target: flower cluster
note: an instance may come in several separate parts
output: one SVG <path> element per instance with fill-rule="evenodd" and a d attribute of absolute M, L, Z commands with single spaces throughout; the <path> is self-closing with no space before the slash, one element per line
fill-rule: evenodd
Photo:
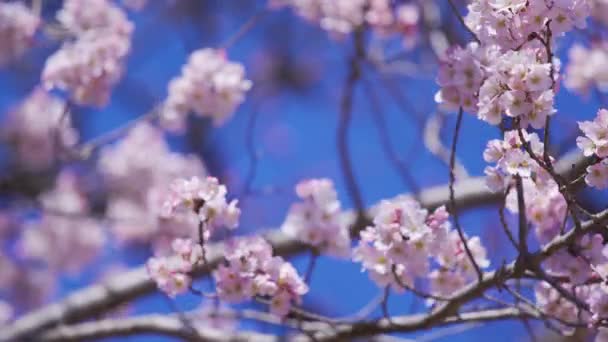
<path fill-rule="evenodd" d="M 40 24 L 40 19 L 34 14 L 21 2 L 0 2 L 0 44 L 3 48 L 0 52 L 0 66 L 7 64 L 24 54 L 26 50 L 30 47 L 34 36 Z"/>
<path fill-rule="evenodd" d="M 478 118 L 494 125 L 500 124 L 503 112 L 508 117 L 519 119 L 521 127 L 525 127 L 529 124 L 536 128 L 544 127 L 546 116 L 554 114 L 554 85 L 557 74 L 551 63 L 541 62 L 546 59 L 544 49 L 528 49 L 500 53 L 496 46 L 478 47 L 476 43 L 470 43 L 466 49 L 457 48 L 452 51 L 443 62 L 439 74 L 438 83 L 442 88 L 436 96 L 436 101 L 446 109 L 453 110 L 460 107 L 470 112 L 477 113 Z"/>
<path fill-rule="evenodd" d="M 598 281 L 606 277 L 606 259 L 602 250 L 602 237 L 597 235 L 590 239 L 597 242 L 591 245 L 596 246 L 580 253 L 580 256 L 560 257 L 556 255 L 559 259 L 554 262 L 566 262 L 561 267 L 567 274 L 569 273 L 573 282 L 563 282 L 560 286 L 565 290 L 572 294 L 575 299 L 566 298 L 553 286 L 545 282 L 539 282 L 535 288 L 535 296 L 538 307 L 546 314 L 556 318 L 565 323 L 561 328 L 565 330 L 569 323 L 584 323 L 593 328 L 605 324 L 608 320 L 608 289 L 605 283 Z M 580 309 L 579 302 L 584 303 L 589 307 L 589 311 Z M 596 262 L 602 262 L 594 266 L 596 271 L 592 271 L 590 266 Z M 596 255 L 588 255 L 594 253 Z"/>
<path fill-rule="evenodd" d="M 475 270 L 464 249 L 463 242 L 456 231 L 452 230 L 448 220 L 449 216 L 444 207 L 439 208 L 431 215 L 415 201 L 407 197 L 399 197 L 393 200 L 380 202 L 373 224 L 360 233 L 361 240 L 354 252 L 354 260 L 362 263 L 363 269 L 368 271 L 372 279 L 380 286 L 390 286 L 398 291 L 403 291 L 405 287 L 413 287 L 416 278 L 430 279 L 431 289 L 436 295 L 447 295 L 473 279 Z M 478 237 L 467 238 L 467 245 L 471 251 L 477 265 L 486 268 L 489 264 L 486 258 L 486 253 Z M 431 272 L 431 259 L 440 267 Z"/>
<path fill-rule="evenodd" d="M 203 260 L 203 250 L 201 245 L 195 243 L 190 239 L 175 239 L 171 244 L 173 255 L 166 257 L 154 257 L 149 259 L 146 265 L 148 273 L 155 282 L 159 289 L 172 298 L 179 294 L 186 292 L 190 287 L 192 280 L 190 273 L 195 265 Z"/>
<path fill-rule="evenodd" d="M 566 69 L 565 84 L 567 88 L 582 94 L 588 94 L 590 91 L 597 90 L 601 92 L 608 92 L 608 44 L 597 44 L 588 49 L 580 45 L 574 45 L 569 52 L 569 63 Z M 606 10 L 608 11 L 608 1 Z"/>
<path fill-rule="evenodd" d="M 584 28 L 586 24 L 585 20 L 590 14 L 589 0 L 536 1 L 518 0 L 498 1 L 474 0 L 468 7 L 469 12 L 465 19 L 467 25 L 484 44 L 496 44 L 506 50 L 519 48 L 530 40 L 531 36 L 549 28 L 554 36 L 564 33 L 575 27 Z"/>
<path fill-rule="evenodd" d="M 543 282 L 536 285 L 535 294 L 537 305 L 545 313 L 566 323 L 581 323 L 586 324 L 591 328 L 596 328 L 608 322 L 608 288 L 605 280 L 608 275 L 608 248 L 604 244 L 604 237 L 600 234 L 587 234 L 578 239 L 575 244 L 552 255 L 545 263 L 548 274 L 560 280 L 561 287 L 573 295 L 575 299 L 565 298 L 553 285 Z M 588 306 L 588 310 L 581 310 L 579 303 L 583 303 Z M 606 333 L 600 331 L 598 338 Z"/>
<path fill-rule="evenodd" d="M 178 131 L 184 129 L 185 119 L 189 112 L 193 112 L 199 116 L 212 118 L 216 126 L 227 120 L 244 100 L 245 93 L 251 88 L 252 82 L 246 79 L 244 67 L 240 64 L 228 61 L 224 51 L 206 48 L 195 51 L 191 54 L 187 64 L 183 67 L 181 76 L 174 79 L 170 82 L 167 97 L 161 119 L 167 128 Z"/>
<path fill-rule="evenodd" d="M 577 145 L 583 152 L 585 156 L 590 156 L 594 155 L 602 159 L 597 163 L 587 167 L 587 174 L 585 180 L 588 185 L 601 189 L 608 188 L 608 110 L 602 109 L 598 111 L 596 118 L 592 121 L 587 121 L 579 122 L 579 128 L 585 135 L 577 138 Z"/>
<path fill-rule="evenodd" d="M 110 1 L 106 0 L 91 0 L 86 2 L 86 4 L 81 1 L 75 0 L 68 0 L 63 2 L 63 6 L 57 13 L 57 18 L 63 27 L 73 34 L 77 35 L 96 30 L 105 30 L 108 34 L 113 33 L 121 35 L 129 36 L 133 29 L 132 25 L 128 20 L 124 12 Z"/>
<path fill-rule="evenodd" d="M 77 142 L 78 134 L 71 126 L 71 120 L 65 102 L 52 96 L 40 88 L 35 88 L 28 96 L 16 109 L 8 113 L 6 124 L 6 135 L 15 148 L 16 153 L 20 163 L 28 169 L 38 170 L 47 168 L 53 164 L 62 150 L 72 146 Z"/>
<path fill-rule="evenodd" d="M 557 73 L 552 74 L 552 63 L 541 62 L 546 58 L 540 50 L 527 49 L 520 51 L 509 51 L 498 57 L 488 70 L 489 75 L 479 90 L 479 108 L 478 117 L 483 120 L 495 125 L 499 123 L 501 118 L 497 113 L 503 113 L 512 118 L 519 118 L 521 128 L 525 127 L 529 124 L 535 128 L 542 128 L 545 124 L 546 117 L 555 113 L 554 104 L 554 92 L 553 87 Z"/>
<path fill-rule="evenodd" d="M 492 54 L 497 54 L 496 49 L 488 49 L 479 47 L 475 42 L 467 45 L 464 49 L 460 47 L 455 47 L 448 52 L 442 60 L 439 69 L 437 81 L 441 89 L 436 95 L 436 100 L 445 110 L 458 110 L 461 106 L 466 112 L 476 113 L 478 110 L 478 96 L 480 88 L 487 76 L 486 71 L 487 65 L 484 65 L 484 60 L 493 61 Z M 500 113 L 497 113 L 498 119 L 500 119 Z"/>
<path fill-rule="evenodd" d="M 57 17 L 61 24 L 71 33 L 75 36 L 75 40 L 67 42 L 47 60 L 42 75 L 42 81 L 48 89 L 60 89 L 70 93 L 76 103 L 85 105 L 104 106 L 109 100 L 111 89 L 121 78 L 125 59 L 130 49 L 130 41 L 133 28 L 123 11 L 118 7 L 107 0 L 97 0 L 84 2 L 77 0 L 69 0 L 64 2 L 63 8 L 58 12 Z"/>
<path fill-rule="evenodd" d="M 474 266 L 466 252 L 464 245 L 457 231 L 451 230 L 446 237 L 441 243 L 441 248 L 437 248 L 435 252 L 432 256 L 439 267 L 431 272 L 428 276 L 430 283 L 431 294 L 444 298 L 448 297 L 457 290 L 468 284 L 476 275 Z M 470 250 L 477 265 L 482 268 L 489 267 L 489 262 L 486 257 L 486 251 L 481 242 L 480 238 L 476 236 L 466 240 L 467 246 Z"/>
<path fill-rule="evenodd" d="M 292 205 L 286 219 L 281 228 L 285 233 L 296 238 L 302 242 L 311 245 L 319 252 L 342 257 L 348 256 L 350 252 L 350 240 L 348 227 L 340 215 L 341 206 L 332 181 L 328 179 L 311 179 L 300 182 L 296 187 L 296 194 L 304 201 Z"/>
<path fill-rule="evenodd" d="M 549 284 L 545 282 L 539 282 L 535 287 L 535 297 L 537 306 L 546 314 L 557 318 L 567 322 L 578 322 L 578 313 L 579 311 L 576 304 L 564 297 L 555 289 Z M 589 293 L 589 286 L 573 286 L 569 284 L 564 284 L 563 287 L 567 291 L 575 293 L 579 297 L 583 297 Z M 586 311 L 582 311 L 583 319 L 588 318 L 588 314 Z"/>
<path fill-rule="evenodd" d="M 19 255 L 26 259 L 36 261 L 46 265 L 54 270 L 63 270 L 74 273 L 78 271 L 97 257 L 105 244 L 106 236 L 102 226 L 95 220 L 89 217 L 89 211 L 88 204 L 80 188 L 76 174 L 65 172 L 58 176 L 57 183 L 53 190 L 41 196 L 40 201 L 43 206 L 43 215 L 40 219 L 27 224 L 18 243 Z"/>
<path fill-rule="evenodd" d="M 167 247 L 174 238 L 186 236 L 195 237 L 198 219 L 194 213 L 175 213 L 171 218 L 161 217 L 165 196 L 173 179 L 182 177 L 205 176 L 206 172 L 200 160 L 195 155 L 185 155 L 172 152 L 164 138 L 162 131 L 146 123 L 140 123 L 131 129 L 127 135 L 117 144 L 102 148 L 98 166 L 109 192 L 109 197 L 106 215 L 112 220 L 111 228 L 114 235 L 120 242 L 154 242 L 157 252 Z"/>
<path fill-rule="evenodd" d="M 235 229 L 238 225 L 240 214 L 240 210 L 237 206 L 238 200 L 232 200 L 229 204 L 226 199 L 227 190 L 225 185 L 220 184 L 217 178 L 213 177 L 207 177 L 203 179 L 196 177 L 189 179 L 177 179 L 171 185 L 164 201 L 162 216 L 170 218 L 175 214 L 183 211 L 196 213 L 200 221 L 203 225 L 203 238 L 207 240 L 220 228 L 224 227 L 230 229 Z"/>
<path fill-rule="evenodd" d="M 549 178 L 545 171 L 528 153 L 525 148 L 524 144 L 527 144 L 536 157 L 542 158 L 544 149 L 544 146 L 536 133 L 521 132 L 525 141 L 521 140 L 518 130 L 506 131 L 503 140 L 494 139 L 489 141 L 483 155 L 486 162 L 494 162 L 497 166 L 490 167 L 486 167 L 484 171 L 486 175 L 486 185 L 493 191 L 502 191 L 508 186 L 512 184 L 514 176 L 518 176 L 524 179 L 528 179 L 534 175 L 540 179 L 545 179 Z"/>
<path fill-rule="evenodd" d="M 420 10 L 417 5 L 410 3 L 395 4 L 389 0 L 276 0 L 271 2 L 272 7 L 291 6 L 299 16 L 311 22 L 318 23 L 324 30 L 341 35 L 350 33 L 365 24 L 382 34 L 395 33 L 402 34 L 407 41 L 411 41 L 417 34 L 420 17 Z"/>
<path fill-rule="evenodd" d="M 557 236 L 562 228 L 567 214 L 567 204 L 565 199 L 559 191 L 558 186 L 554 180 L 544 175 L 540 177 L 522 179 L 522 185 L 526 207 L 526 216 L 534 229 L 539 242 L 543 243 L 547 243 Z M 506 199 L 506 207 L 511 213 L 519 213 L 517 194 L 517 190 L 512 185 Z"/>
<path fill-rule="evenodd" d="M 599 265 L 605 263 L 606 259 L 603 254 L 603 237 L 598 233 L 593 235 L 585 235 L 577 240 L 575 244 L 569 248 L 560 250 L 550 256 L 544 263 L 545 268 L 550 275 L 567 278 L 570 283 L 578 285 L 582 284 L 596 275 L 591 265 Z"/>
<path fill-rule="evenodd" d="M 217 284 L 218 295 L 221 299 L 231 302 L 242 302 L 258 296 L 265 297 L 270 297 L 270 308 L 272 312 L 280 316 L 285 316 L 290 312 L 292 305 L 301 303 L 301 296 L 308 292 L 308 287 L 298 274 L 294 267 L 280 257 L 273 257 L 272 247 L 260 237 L 246 237 L 228 241 L 225 253 L 226 265 L 220 265 L 213 275 Z"/>

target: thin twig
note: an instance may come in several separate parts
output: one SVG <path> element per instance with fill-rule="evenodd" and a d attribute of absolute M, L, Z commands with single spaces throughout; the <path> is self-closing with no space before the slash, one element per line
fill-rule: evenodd
<path fill-rule="evenodd" d="M 477 43 L 481 43 L 480 39 L 477 36 L 472 30 L 466 23 L 463 17 L 460 13 L 457 7 L 454 3 L 453 0 L 448 0 L 450 6 L 453 12 L 456 16 L 462 25 L 470 34 Z"/>
<path fill-rule="evenodd" d="M 449 184 L 450 196 L 450 205 L 455 226 L 466 253 L 478 276 L 478 280 L 481 282 L 483 274 L 479 266 L 476 262 L 472 253 L 468 245 L 467 240 L 460 224 L 455 199 L 455 193 L 454 189 L 455 177 L 455 165 L 457 144 L 462 122 L 463 111 L 462 106 L 459 111 L 455 128 L 452 143 L 450 161 L 450 180 Z"/>

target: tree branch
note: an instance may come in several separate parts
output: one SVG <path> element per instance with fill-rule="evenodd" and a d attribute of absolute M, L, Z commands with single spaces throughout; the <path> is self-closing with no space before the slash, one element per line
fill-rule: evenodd
<path fill-rule="evenodd" d="M 222 342 L 234 342 L 238 341 L 257 342 L 278 341 L 279 337 L 252 332 L 238 332 L 230 333 L 223 329 L 214 329 L 200 326 L 196 326 L 196 331 L 188 330 L 179 318 L 165 315 L 149 315 L 145 316 L 117 319 L 107 319 L 68 326 L 58 327 L 43 334 L 36 340 L 47 342 L 86 341 L 111 337 L 128 336 L 143 334 L 154 334 L 178 338 L 189 341 Z"/>

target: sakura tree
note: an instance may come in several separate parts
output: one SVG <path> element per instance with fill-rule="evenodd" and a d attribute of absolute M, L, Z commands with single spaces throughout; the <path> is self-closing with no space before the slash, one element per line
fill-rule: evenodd
<path fill-rule="evenodd" d="M 0 187 L 0 341 L 79 341 L 153 335 L 190 341 L 380 341 L 405 338 L 448 339 L 465 330 L 493 328 L 511 321 L 507 340 L 549 338 L 608 341 L 608 211 L 605 203 L 608 184 L 608 0 L 283 0 L 257 1 L 139 0 L 0 0 L 0 83 L 7 94 L 0 97 L 2 149 Z"/>

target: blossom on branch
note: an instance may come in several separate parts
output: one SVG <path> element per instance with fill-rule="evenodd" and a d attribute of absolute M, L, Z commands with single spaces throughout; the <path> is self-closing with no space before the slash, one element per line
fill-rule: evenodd
<path fill-rule="evenodd" d="M 58 98 L 54 97 L 42 89 L 37 87 L 32 91 L 18 107 L 8 113 L 5 131 L 10 142 L 14 144 L 19 163 L 29 169 L 36 170 L 46 169 L 58 160 L 63 150 L 71 147 L 78 141 L 78 134 L 71 124 L 71 120 L 66 103 Z"/>
<path fill-rule="evenodd" d="M 218 229 L 222 228 L 235 229 L 238 225 L 241 210 L 237 207 L 238 201 L 234 200 L 228 203 L 226 199 L 227 191 L 226 186 L 219 183 L 218 179 L 214 177 L 207 177 L 203 179 L 197 177 L 193 177 L 189 179 L 177 179 L 171 185 L 165 199 L 161 216 L 170 218 L 177 213 L 185 211 L 197 213 L 199 221 L 203 224 L 204 233 L 204 239 L 208 240 Z"/>
<path fill-rule="evenodd" d="M 332 180 L 322 178 L 306 180 L 299 183 L 296 187 L 296 194 L 304 201 L 292 205 L 281 228 L 287 235 L 295 237 L 301 242 L 311 245 L 319 252 L 341 257 L 347 257 L 350 252 L 350 238 L 347 224 L 341 216 L 341 205 L 339 201 Z"/>
<path fill-rule="evenodd" d="M 249 300 L 257 296 L 270 298 L 270 309 L 272 313 L 281 316 L 286 316 L 290 311 L 292 306 L 301 303 L 301 297 L 308 292 L 308 287 L 291 264 L 280 257 L 273 257 L 272 247 L 261 237 L 254 236 L 230 240 L 226 246 L 225 257 L 228 264 L 219 266 L 213 274 L 216 284 L 219 297 L 224 300 L 235 303 Z"/>
<path fill-rule="evenodd" d="M 587 25 L 585 21 L 590 13 L 590 1 L 586 0 L 535 1 L 521 0 L 499 0 L 495 1 L 481 0 L 473 0 L 468 7 L 469 12 L 465 19 L 467 25 L 484 44 L 495 44 L 506 50 L 518 48 L 530 41 L 531 34 L 539 33 L 548 27 L 554 36 L 560 35 L 574 28 L 583 28 Z"/>
<path fill-rule="evenodd" d="M 196 237 L 198 221 L 197 215 L 192 212 L 177 213 L 170 218 L 161 216 L 166 193 L 174 179 L 182 177 L 205 177 L 206 171 L 200 160 L 195 156 L 172 152 L 161 130 L 147 123 L 139 123 L 118 143 L 105 147 L 101 150 L 98 167 L 108 191 L 109 200 L 106 215 L 111 221 L 110 227 L 115 238 L 122 243 L 130 243 L 134 242 L 145 243 L 152 242 L 155 251 L 160 252 L 167 249 L 174 238 L 181 237 Z"/>
<path fill-rule="evenodd" d="M 175 239 L 171 244 L 173 255 L 165 257 L 154 257 L 149 259 L 146 265 L 148 273 L 155 282 L 161 291 L 165 292 L 168 296 L 173 297 L 179 294 L 186 292 L 190 287 L 192 280 L 190 273 L 195 265 L 203 260 L 203 250 L 201 245 L 194 242 L 190 239 Z"/>
<path fill-rule="evenodd" d="M 587 173 L 585 180 L 588 185 L 600 189 L 604 189 L 608 187 L 608 110 L 602 109 L 598 111 L 596 118 L 592 121 L 587 121 L 579 122 L 579 128 L 585 135 L 577 137 L 577 145 L 587 157 L 594 155 L 602 159 L 597 163 L 586 168 Z"/>
<path fill-rule="evenodd" d="M 441 207 L 431 214 L 425 209 L 421 208 L 419 203 L 408 197 L 399 197 L 393 200 L 380 202 L 373 224 L 360 233 L 361 241 L 354 251 L 354 260 L 362 263 L 363 270 L 368 271 L 372 279 L 380 286 L 390 286 L 395 290 L 401 292 L 408 288 L 413 288 L 417 278 L 431 280 L 431 291 L 437 295 L 448 295 L 453 291 L 466 284 L 475 277 L 475 270 L 464 249 L 464 245 L 456 231 L 452 230 L 445 207 Z M 484 248 L 477 237 L 467 238 L 467 243 L 478 266 L 484 268 L 489 265 Z M 440 267 L 432 271 L 431 260 Z"/>

